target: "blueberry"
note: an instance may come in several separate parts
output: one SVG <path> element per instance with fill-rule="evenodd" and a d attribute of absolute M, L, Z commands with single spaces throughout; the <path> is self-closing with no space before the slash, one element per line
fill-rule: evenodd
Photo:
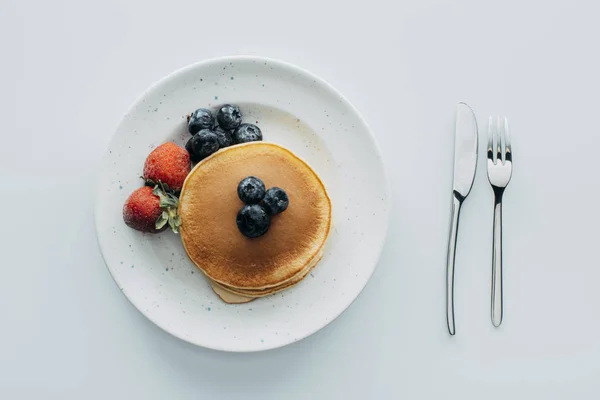
<path fill-rule="evenodd" d="M 203 129 L 194 135 L 190 140 L 191 143 L 189 147 L 186 143 L 186 149 L 192 148 L 190 154 L 193 161 L 199 161 L 209 156 L 218 150 L 219 150 L 219 142 L 217 134 L 213 131 L 208 129 Z"/>
<path fill-rule="evenodd" d="M 190 156 L 190 158 L 192 162 L 196 162 L 200 161 L 199 157 L 197 156 L 196 155 L 193 150 L 193 146 L 194 136 L 192 136 L 186 143 L 185 148 L 188 152 Z"/>
<path fill-rule="evenodd" d="M 262 180 L 254 176 L 250 176 L 245 178 L 240 182 L 238 186 L 237 191 L 239 197 L 244 203 L 249 204 L 255 204 L 260 202 L 264 198 L 265 194 L 265 185 Z"/>
<path fill-rule="evenodd" d="M 270 215 L 274 215 L 280 213 L 284 211 L 288 208 L 289 203 L 289 199 L 287 193 L 282 189 L 277 187 L 273 187 L 266 191 L 265 195 L 263 199 L 263 205 L 265 209 Z"/>
<path fill-rule="evenodd" d="M 222 128 L 217 126 L 215 129 L 215 132 L 218 138 L 220 148 L 224 148 L 232 145 L 233 144 L 232 133 L 231 131 L 222 129 Z"/>
<path fill-rule="evenodd" d="M 251 205 L 246 205 L 241 208 L 237 215 L 236 221 L 238 228 L 243 235 L 250 238 L 255 238 L 264 235 L 269 229 L 271 222 L 271 218 L 264 208 L 256 204 Z"/>
<path fill-rule="evenodd" d="M 233 133 L 233 141 L 237 144 L 255 141 L 261 141 L 263 138 L 261 130 L 257 126 L 252 124 L 244 123 L 239 126 Z"/>
<path fill-rule="evenodd" d="M 207 109 L 201 108 L 194 111 L 189 118 L 188 123 L 188 129 L 189 133 L 193 135 L 203 129 L 212 129 L 214 125 L 214 117 L 211 111 Z"/>
<path fill-rule="evenodd" d="M 232 105 L 226 104 L 220 108 L 217 114 L 217 121 L 220 127 L 226 130 L 231 130 L 236 128 L 241 125 L 242 117 L 239 107 Z"/>

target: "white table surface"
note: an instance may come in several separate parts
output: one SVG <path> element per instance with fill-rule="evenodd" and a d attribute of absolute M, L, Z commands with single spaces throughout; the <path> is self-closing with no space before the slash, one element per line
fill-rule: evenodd
<path fill-rule="evenodd" d="M 337 2 L 192 1 L 26 1 L 0 1 L 0 168 L 2 209 L 0 299 L 0 399 L 344 399 L 365 398 L 532 399 L 597 398 L 600 387 L 599 193 L 600 109 L 599 4 L 593 1 L 491 1 L 461 0 Z M 307 339 L 281 349 L 256 354 L 229 354 L 198 348 L 171 337 L 144 318 L 119 291 L 104 265 L 96 239 L 92 216 L 97 167 L 115 127 L 131 103 L 154 81 L 189 63 L 218 55 L 257 54 L 293 62 L 327 79 L 358 107 L 376 135 L 388 166 L 394 199 L 390 232 L 378 269 L 358 300 L 335 322 Z M 505 321 L 499 330 L 490 324 L 492 193 L 486 178 L 482 153 L 474 188 L 462 212 L 456 275 L 457 337 L 447 336 L 444 311 L 445 260 L 450 201 L 454 109 L 457 101 L 468 101 L 478 115 L 483 149 L 489 113 L 508 115 L 513 133 L 514 175 L 505 197 Z"/>

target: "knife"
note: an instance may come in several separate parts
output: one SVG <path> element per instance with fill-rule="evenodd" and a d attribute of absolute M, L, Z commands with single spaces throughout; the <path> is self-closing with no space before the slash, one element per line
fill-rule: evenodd
<path fill-rule="evenodd" d="M 450 335 L 455 335 L 454 300 L 454 269 L 458 227 L 460 211 L 462 204 L 470 192 L 475 177 L 477 162 L 478 136 L 477 122 L 473 111 L 467 104 L 462 102 L 457 105 L 455 136 L 454 165 L 453 192 L 453 199 L 451 215 L 451 222 L 448 245 L 447 260 L 447 286 L 446 290 L 447 322 Z"/>

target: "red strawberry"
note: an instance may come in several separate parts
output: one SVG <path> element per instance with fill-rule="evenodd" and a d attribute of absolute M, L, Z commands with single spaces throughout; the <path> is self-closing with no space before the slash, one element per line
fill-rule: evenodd
<path fill-rule="evenodd" d="M 139 231 L 155 233 L 159 232 L 165 229 L 166 225 L 160 229 L 156 229 L 155 223 L 162 214 L 159 197 L 153 193 L 153 188 L 146 186 L 138 189 L 131 194 L 125 203 L 123 210 L 123 217 L 126 224 L 130 227 Z"/>
<path fill-rule="evenodd" d="M 148 156 L 145 162 L 143 173 L 144 177 L 147 181 L 151 181 L 155 183 L 161 182 L 167 185 L 171 189 L 175 191 L 181 190 L 183 183 L 191 168 L 189 153 L 183 148 L 178 146 L 171 142 L 167 142 L 154 149 Z"/>
<path fill-rule="evenodd" d="M 156 233 L 160 232 L 166 229 L 168 223 L 172 230 L 177 234 L 181 221 L 177 213 L 178 200 L 173 194 L 167 193 L 159 186 L 153 188 L 145 186 L 133 192 L 126 201 L 123 210 L 123 217 L 126 225 L 134 229 L 145 232 Z"/>

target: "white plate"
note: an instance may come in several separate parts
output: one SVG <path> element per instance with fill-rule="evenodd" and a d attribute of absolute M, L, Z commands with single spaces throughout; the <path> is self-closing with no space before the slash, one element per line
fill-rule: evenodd
<path fill-rule="evenodd" d="M 120 123 L 101 166 L 95 218 L 100 247 L 109 270 L 122 291 L 138 310 L 160 327 L 175 336 L 200 346 L 227 351 L 256 351 L 279 347 L 304 338 L 325 326 L 343 312 L 359 294 L 374 271 L 387 231 L 390 201 L 386 175 L 378 148 L 365 122 L 354 107 L 330 85 L 312 74 L 286 63 L 257 57 L 227 57 L 202 62 L 177 71 L 151 87 L 133 106 Z M 322 178 L 332 199 L 333 226 L 323 259 L 307 278 L 290 290 L 243 305 L 226 305 L 213 293 L 201 274 L 186 256 L 179 237 L 169 232 L 156 235 L 140 233 L 127 227 L 122 221 L 122 207 L 129 194 L 143 184 L 140 177 L 146 156 L 157 145 L 170 140 L 182 145 L 189 138 L 184 116 L 199 107 L 213 107 L 224 102 L 240 105 L 245 120 L 261 127 L 265 139 L 288 147 L 307 161 Z"/>

